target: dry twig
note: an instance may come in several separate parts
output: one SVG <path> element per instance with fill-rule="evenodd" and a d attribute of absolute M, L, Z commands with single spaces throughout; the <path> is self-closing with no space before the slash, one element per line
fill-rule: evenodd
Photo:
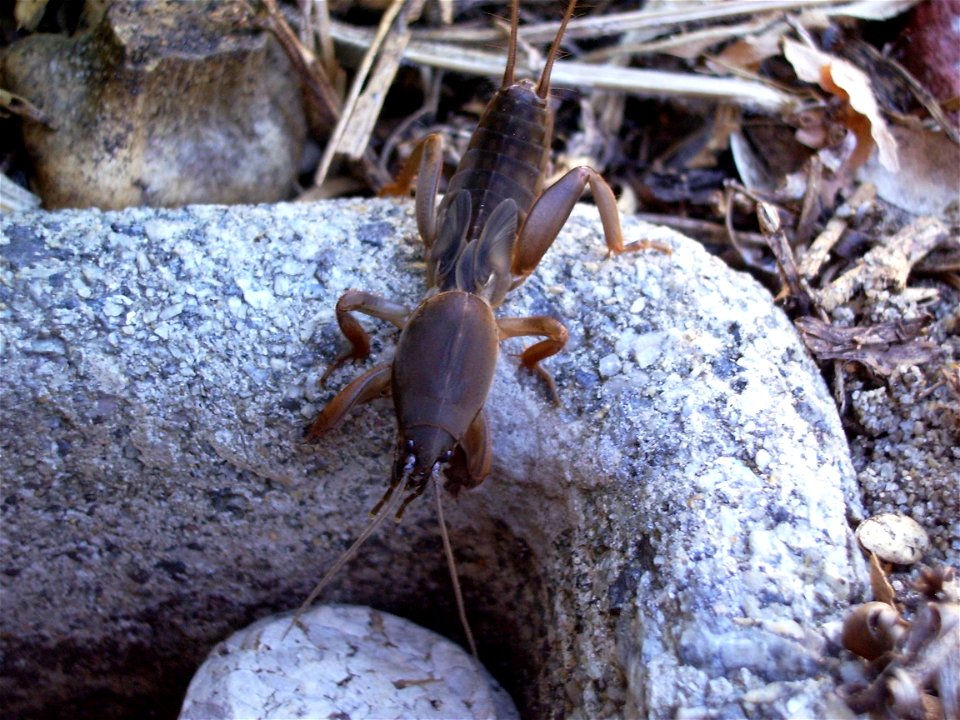
<path fill-rule="evenodd" d="M 858 362 L 879 375 L 888 376 L 904 365 L 918 365 L 932 360 L 937 354 L 936 344 L 918 337 L 929 320 L 927 316 L 908 321 L 894 321 L 874 325 L 843 328 L 816 318 L 808 316 L 795 319 L 795 323 L 807 347 L 820 361 L 835 360 Z"/>
<path fill-rule="evenodd" d="M 850 299 L 859 288 L 890 287 L 902 290 L 913 266 L 950 236 L 948 229 L 939 219 L 931 217 L 921 217 L 881 245 L 873 248 L 851 269 L 817 293 L 818 303 L 829 312 Z"/>
<path fill-rule="evenodd" d="M 839 207 L 834 215 L 828 222 L 825 228 L 812 243 L 800 261 L 799 268 L 800 273 L 806 280 L 811 280 L 818 275 L 831 250 L 839 240 L 848 227 L 850 218 L 856 216 L 861 207 L 874 201 L 876 194 L 876 187 L 869 183 L 862 183 L 846 203 Z"/>

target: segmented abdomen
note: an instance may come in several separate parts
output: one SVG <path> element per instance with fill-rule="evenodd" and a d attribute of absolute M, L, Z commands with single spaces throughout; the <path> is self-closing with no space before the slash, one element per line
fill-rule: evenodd
<path fill-rule="evenodd" d="M 459 190 L 467 190 L 471 197 L 471 216 L 465 242 L 478 239 L 491 213 L 504 200 L 513 198 L 519 211 L 519 227 L 542 188 L 552 133 L 552 119 L 545 100 L 538 97 L 529 83 L 518 83 L 498 91 L 481 118 L 465 153 L 448 185 L 445 197 L 450 198 Z"/>

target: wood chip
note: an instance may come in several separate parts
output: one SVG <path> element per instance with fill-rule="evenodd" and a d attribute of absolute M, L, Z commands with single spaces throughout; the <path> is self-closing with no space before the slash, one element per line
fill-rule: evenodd
<path fill-rule="evenodd" d="M 851 169 L 857 168 L 866 161 L 873 147 L 877 148 L 882 165 L 894 173 L 899 167 L 896 140 L 890 132 L 881 113 L 868 75 L 845 59 L 832 55 L 785 37 L 783 43 L 784 56 L 790 62 L 799 78 L 807 82 L 815 83 L 844 102 L 846 110 L 837 117 L 856 137 L 857 145 L 849 160 Z"/>
<path fill-rule="evenodd" d="M 799 273 L 809 281 L 818 275 L 821 267 L 825 263 L 830 252 L 850 224 L 848 218 L 857 214 L 862 206 L 872 202 L 876 195 L 876 187 L 870 183 L 864 183 L 856 191 L 847 202 L 839 207 L 824 229 L 811 245 L 799 263 Z"/>
<path fill-rule="evenodd" d="M 947 239 L 949 235 L 948 228 L 935 217 L 921 217 L 885 242 L 866 253 L 856 265 L 818 293 L 817 298 L 821 306 L 829 312 L 847 301 L 860 289 L 872 289 L 891 288 L 902 291 L 913 266 L 931 251 Z"/>
<path fill-rule="evenodd" d="M 410 35 L 407 24 L 418 18 L 426 0 L 394 0 L 382 18 L 375 35 L 366 46 L 367 51 L 356 73 L 341 116 L 328 142 L 314 177 L 314 186 L 322 185 L 335 155 L 342 152 L 355 160 L 364 154 L 384 100 L 409 43 Z M 376 63 L 374 76 L 366 88 L 367 80 Z"/>

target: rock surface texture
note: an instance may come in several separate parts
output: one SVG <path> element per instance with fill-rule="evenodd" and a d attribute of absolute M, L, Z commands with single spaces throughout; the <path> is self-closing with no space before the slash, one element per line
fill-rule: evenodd
<path fill-rule="evenodd" d="M 190 684 L 179 720 L 211 720 L 254 717 L 268 719 L 349 717 L 354 719 L 396 717 L 444 720 L 515 720 L 520 717 L 509 696 L 463 649 L 439 635 L 392 615 L 361 606 L 320 606 L 303 615 L 292 629 L 290 615 L 269 617 L 239 631 L 215 647 Z"/>
<path fill-rule="evenodd" d="M 22 143 L 32 164 L 32 183 L 48 208 L 81 207 L 120 208 L 133 205 L 169 206 L 205 202 L 238 203 L 272 202 L 287 197 L 295 181 L 306 134 L 300 87 L 286 57 L 267 33 L 238 28 L 237 6 L 218 0 L 150 0 L 123 0 L 107 3 L 86 3 L 87 12 L 96 15 L 96 8 L 109 6 L 92 29 L 70 36 L 38 33 L 19 40 L 0 54 L 0 79 L 4 88 L 24 95 L 43 111 L 55 127 L 24 120 Z"/>
<path fill-rule="evenodd" d="M 375 333 L 371 360 L 333 373 L 325 389 L 317 385 L 322 370 L 344 347 L 332 314 L 337 295 L 352 286 L 414 304 L 423 292 L 422 257 L 409 203 L 356 200 L 307 205 L 21 214 L 0 219 L 0 413 L 2 464 L 3 707 L 21 718 L 51 707 L 76 718 L 175 714 L 189 677 L 216 642 L 257 618 L 298 605 L 321 574 L 358 534 L 389 478 L 395 427 L 389 401 L 374 401 L 310 448 L 299 442 L 305 422 L 349 379 L 393 351 L 394 328 L 363 318 Z M 554 315 L 571 331 L 568 348 L 545 363 L 556 377 L 563 405 L 554 407 L 541 380 L 517 367 L 518 339 L 505 343 L 487 407 L 494 446 L 494 471 L 483 485 L 445 504 L 470 616 L 484 662 L 529 717 L 834 717 L 842 713 L 820 631 L 865 594 L 863 564 L 848 523 L 862 518 L 847 446 L 830 397 L 787 319 L 755 281 L 729 270 L 692 241 L 662 229 L 627 220 L 624 234 L 669 242 L 675 253 L 606 258 L 594 208 L 579 208 L 536 273 L 507 299 L 502 315 Z M 404 616 L 456 639 L 461 638 L 431 502 L 424 498 L 375 536 L 322 598 L 370 605 Z"/>

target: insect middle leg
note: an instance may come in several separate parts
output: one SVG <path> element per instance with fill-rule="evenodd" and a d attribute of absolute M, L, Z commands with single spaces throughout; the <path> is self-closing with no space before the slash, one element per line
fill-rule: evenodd
<path fill-rule="evenodd" d="M 531 316 L 519 318 L 501 318 L 497 320 L 501 340 L 513 337 L 530 336 L 542 336 L 546 338 L 526 348 L 520 356 L 521 365 L 538 374 L 547 385 L 555 404 L 560 404 L 555 382 L 551 373 L 540 365 L 540 361 L 557 353 L 565 346 L 568 338 L 568 331 L 562 323 L 548 316 Z"/>
<path fill-rule="evenodd" d="M 602 177 L 590 167 L 581 166 L 571 170 L 541 194 L 532 207 L 520 231 L 513 255 L 512 271 L 515 278 L 514 287 L 520 284 L 536 267 L 559 233 L 589 183 L 600 217 L 607 246 L 611 253 L 616 254 L 647 249 L 654 249 L 668 254 L 672 252 L 669 246 L 653 241 L 640 240 L 624 244 L 616 201 L 613 191 Z"/>

